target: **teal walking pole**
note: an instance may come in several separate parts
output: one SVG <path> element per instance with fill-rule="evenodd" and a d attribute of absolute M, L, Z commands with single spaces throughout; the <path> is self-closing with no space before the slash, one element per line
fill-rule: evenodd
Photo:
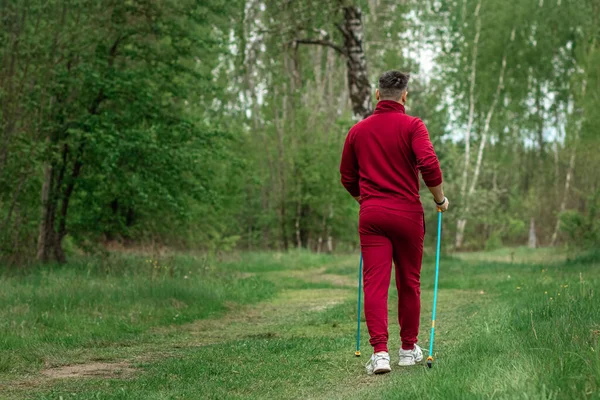
<path fill-rule="evenodd" d="M 437 238 L 436 261 L 435 279 L 434 290 L 433 308 L 432 315 L 432 323 L 430 339 L 429 356 L 427 359 L 427 366 L 432 369 L 433 359 L 433 352 L 435 329 L 436 311 L 437 299 L 438 285 L 439 269 L 440 259 L 441 241 L 442 219 L 442 213 L 438 208 L 438 227 Z"/>
<path fill-rule="evenodd" d="M 361 317 L 361 309 L 362 287 L 362 278 L 363 258 L 361 252 L 360 259 L 359 267 L 358 286 L 358 307 L 357 326 L 356 343 L 356 347 L 355 356 L 359 358 L 361 354 L 360 349 L 360 339 Z"/>

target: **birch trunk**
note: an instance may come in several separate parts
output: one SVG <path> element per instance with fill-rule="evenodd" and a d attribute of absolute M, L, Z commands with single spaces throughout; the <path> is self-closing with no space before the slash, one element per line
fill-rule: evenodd
<path fill-rule="evenodd" d="M 283 114 L 280 118 L 277 106 L 277 102 L 274 102 L 275 127 L 277 135 L 278 142 L 278 183 L 280 196 L 279 197 L 279 211 L 280 235 L 280 239 L 284 249 L 288 250 L 288 240 L 286 228 L 286 203 L 285 156 L 284 128 L 285 118 L 285 112 L 287 105 L 287 95 L 282 95 L 282 106 Z M 277 98 L 277 94 L 275 91 L 275 98 Z"/>
<path fill-rule="evenodd" d="M 323 233 L 325 233 L 326 229 L 326 215 L 323 215 L 321 227 L 321 233 L 318 238 L 317 249 L 317 253 L 321 253 L 322 249 L 323 239 Z"/>
<path fill-rule="evenodd" d="M 558 143 L 559 142 L 555 141 L 553 146 L 554 160 L 554 165 L 555 169 L 554 174 L 554 181 L 556 182 L 555 187 L 555 198 L 558 199 L 559 197 L 559 178 L 560 174 L 559 157 Z"/>
<path fill-rule="evenodd" d="M 261 207 L 266 214 L 274 207 L 273 190 L 277 184 L 276 178 L 277 176 L 274 157 L 268 149 L 271 148 L 264 124 L 260 116 L 261 110 L 257 95 L 257 74 L 254 70 L 260 50 L 260 41 L 255 39 L 257 32 L 255 21 L 263 18 L 263 12 L 260 8 L 260 3 L 249 1 L 244 4 L 242 15 L 243 32 L 242 45 L 243 57 L 240 63 L 244 70 L 243 81 L 245 89 L 245 96 L 251 111 L 252 132 L 255 136 L 256 145 L 264 149 L 261 161 L 268 174 L 267 181 L 260 189 Z M 272 232 L 266 223 L 262 227 L 260 234 L 262 248 L 270 248 Z"/>
<path fill-rule="evenodd" d="M 475 86 L 478 48 L 481 29 L 481 20 L 479 13 L 481 5 L 481 1 L 479 1 L 475 9 L 476 27 L 476 32 L 473 44 L 469 96 L 469 110 L 467 126 L 465 134 L 465 157 L 460 195 L 462 200 L 466 202 L 468 181 L 468 172 L 470 165 L 470 140 L 474 117 L 475 97 Z M 466 205 L 462 216 L 457 221 L 457 229 L 455 241 L 455 248 L 461 249 L 464 239 L 464 232 L 466 224 Z"/>
<path fill-rule="evenodd" d="M 333 238 L 331 234 L 331 223 L 327 224 L 327 249 L 329 253 L 333 253 Z M 329 210 L 328 219 L 330 222 L 333 218 L 334 214 L 333 208 L 333 205 L 330 203 Z"/>
<path fill-rule="evenodd" d="M 568 167 L 566 175 L 563 196 L 560 206 L 554 231 L 551 240 L 551 246 L 555 246 L 558 238 L 558 234 L 560 230 L 561 223 L 560 218 L 560 214 L 566 210 L 567 203 L 573 175 L 576 162 L 576 154 L 580 131 L 583 117 L 578 120 L 574 130 L 574 135 L 572 148 Z M 585 96 L 587 80 L 584 80 L 582 84 L 582 97 Z"/>
<path fill-rule="evenodd" d="M 503 55 L 498 82 L 492 103 L 487 113 L 478 151 L 477 158 L 473 175 L 469 189 L 464 199 L 464 214 L 462 218 L 458 220 L 457 224 L 456 247 L 458 250 L 462 247 L 464 239 L 464 233 L 471 204 L 470 203 L 473 194 L 477 186 L 481 172 L 484 151 L 486 147 L 489 135 L 490 125 L 504 85 L 504 79 L 507 62 L 507 54 Z M 511 42 L 515 37 L 516 29 L 514 27 L 511 33 Z M 468 168 L 464 168 L 466 173 Z"/>
<path fill-rule="evenodd" d="M 561 223 L 560 218 L 560 214 L 566 210 L 566 206 L 570 189 L 573 172 L 575 166 L 576 160 L 576 146 L 574 146 L 571 153 L 569 164 L 565 180 L 565 184 L 564 188 L 563 197 L 560 205 L 556 223 L 554 231 L 551 240 L 551 246 L 555 246 L 556 244 Z"/>
<path fill-rule="evenodd" d="M 534 218 L 532 217 L 530 221 L 529 238 L 528 243 L 528 247 L 534 250 L 537 246 L 537 238 Z"/>
<path fill-rule="evenodd" d="M 347 6 L 342 3 L 341 10 L 343 14 L 343 23 L 336 26 L 341 33 L 344 39 L 343 46 L 339 46 L 325 37 L 319 39 L 297 38 L 293 41 L 296 46 L 303 44 L 325 46 L 335 50 L 339 54 L 345 58 L 347 67 L 347 85 L 352 108 L 355 118 L 360 120 L 372 114 L 373 110 L 372 99 L 372 89 L 368 77 L 368 73 L 367 62 L 364 47 L 364 30 L 362 18 L 362 13 L 359 7 L 353 6 Z"/>
<path fill-rule="evenodd" d="M 538 126 L 537 137 L 540 154 L 540 167 L 542 167 L 545 154 L 544 131 L 544 113 L 542 100 L 542 96 L 541 83 L 539 82 L 537 86 L 536 97 L 536 105 L 538 116 Z"/>
<path fill-rule="evenodd" d="M 489 135 L 490 124 L 502 90 L 504 85 L 504 78 L 506 67 L 506 55 L 503 55 L 502 64 L 498 83 L 493 101 L 487 114 L 480 144 L 474 173 L 471 185 L 467 199 L 469 199 L 474 192 L 478 182 L 481 170 L 483 156 Z"/>
<path fill-rule="evenodd" d="M 359 7 L 352 6 L 343 7 L 344 23 L 340 28 L 344 38 L 344 44 L 343 48 L 347 58 L 347 75 L 348 85 L 353 112 L 356 118 L 362 119 L 372 114 L 373 110 L 371 92 L 371 88 L 368 77 L 366 58 L 363 45 L 364 37 L 362 19 L 362 13 Z"/>

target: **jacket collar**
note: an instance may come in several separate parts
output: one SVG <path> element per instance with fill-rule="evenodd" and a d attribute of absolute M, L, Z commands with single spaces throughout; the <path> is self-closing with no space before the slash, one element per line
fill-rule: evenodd
<path fill-rule="evenodd" d="M 405 106 L 395 101 L 389 100 L 382 100 L 377 103 L 376 109 L 373 114 L 379 114 L 393 112 L 397 112 L 405 114 Z"/>

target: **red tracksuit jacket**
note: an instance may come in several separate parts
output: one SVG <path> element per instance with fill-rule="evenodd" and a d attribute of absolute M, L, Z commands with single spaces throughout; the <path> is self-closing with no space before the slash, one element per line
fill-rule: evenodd
<path fill-rule="evenodd" d="M 406 115 L 404 106 L 396 102 L 385 100 L 379 102 L 373 114 L 352 127 L 347 136 L 342 155 L 340 170 L 342 183 L 352 196 L 361 196 L 361 207 L 375 205 L 402 211 L 423 212 L 419 194 L 419 170 L 428 188 L 442 184 L 442 174 L 438 160 L 424 123 L 418 118 Z"/>

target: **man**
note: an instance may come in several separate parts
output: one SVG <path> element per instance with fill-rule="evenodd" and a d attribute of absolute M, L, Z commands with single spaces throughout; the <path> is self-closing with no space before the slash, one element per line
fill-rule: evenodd
<path fill-rule="evenodd" d="M 442 189 L 442 175 L 437 157 L 424 124 L 420 119 L 405 114 L 405 107 L 409 75 L 398 71 L 389 71 L 381 75 L 376 93 L 377 107 L 373 114 L 351 128 L 345 142 L 340 169 L 342 183 L 347 190 L 360 204 L 359 232 L 364 265 L 363 273 L 364 289 L 364 310 L 371 343 L 374 353 L 366 366 L 368 374 L 390 373 L 390 357 L 388 353 L 388 290 L 391 278 L 392 259 L 395 265 L 395 276 L 398 295 L 398 319 L 401 329 L 400 366 L 409 366 L 421 361 L 423 357 L 422 350 L 417 344 L 420 315 L 420 277 L 425 229 L 423 209 L 419 194 L 419 171 L 432 194 L 437 207 L 444 213 L 450 205 Z"/>

